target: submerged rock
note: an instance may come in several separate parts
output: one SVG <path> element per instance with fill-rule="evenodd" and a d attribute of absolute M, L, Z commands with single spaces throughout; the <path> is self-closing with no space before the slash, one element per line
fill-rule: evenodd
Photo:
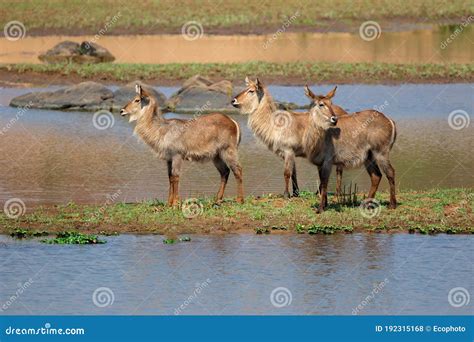
<path fill-rule="evenodd" d="M 36 92 L 30 93 L 16 97 L 11 100 L 10 105 L 14 107 L 23 107 L 27 106 L 31 108 L 57 110 L 67 110 L 96 111 L 102 109 L 119 112 L 122 107 L 134 98 L 135 94 L 135 84 L 140 84 L 145 89 L 154 95 L 163 106 L 166 100 L 165 95 L 150 86 L 139 81 L 132 82 L 120 88 L 113 92 L 104 85 L 94 82 L 88 81 L 54 91 L 48 92 Z"/>
<path fill-rule="evenodd" d="M 58 44 L 46 52 L 38 57 L 41 61 L 48 63 L 94 63 L 111 62 L 115 60 L 114 56 L 105 48 L 95 43 L 85 41 L 80 44 L 72 41 L 65 41 Z"/>
<path fill-rule="evenodd" d="M 84 110 L 95 111 L 101 109 L 108 109 L 110 102 L 114 95 L 112 91 L 103 85 L 95 82 L 88 81 L 54 91 L 48 92 L 35 92 L 26 94 L 16 97 L 11 100 L 10 105 L 14 107 L 22 107 L 27 106 L 31 108 L 59 110 Z"/>
<path fill-rule="evenodd" d="M 197 75 L 185 81 L 180 89 L 168 99 L 166 106 L 168 110 L 178 113 L 201 113 L 201 114 L 213 112 L 230 113 L 237 113 L 236 109 L 230 104 L 233 97 L 237 92 L 230 81 L 225 80 L 215 83 L 208 79 L 199 75 Z"/>

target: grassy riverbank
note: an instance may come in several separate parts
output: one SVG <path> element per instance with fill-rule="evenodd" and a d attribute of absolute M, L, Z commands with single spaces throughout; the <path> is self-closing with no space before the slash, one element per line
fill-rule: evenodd
<path fill-rule="evenodd" d="M 90 80 L 112 83 L 126 83 L 137 79 L 141 79 L 152 84 L 163 85 L 180 85 L 182 81 L 197 74 L 217 79 L 228 79 L 233 81 L 242 82 L 245 75 L 257 75 L 268 83 L 289 84 L 300 85 L 310 83 L 328 82 L 341 84 L 350 83 L 431 83 L 474 82 L 474 63 L 468 64 L 399 64 L 377 63 L 317 63 L 299 62 L 279 63 L 257 62 L 227 64 L 221 63 L 200 64 L 196 63 L 178 64 L 125 64 L 109 63 L 84 65 L 76 64 L 18 64 L 0 65 L 0 78 L 3 82 L 18 83 L 60 84 Z"/>
<path fill-rule="evenodd" d="M 164 234 L 172 237 L 180 234 L 237 233 L 278 234 L 285 233 L 330 234 L 340 232 L 348 233 L 360 231 L 379 232 L 414 232 L 426 234 L 439 233 L 474 233 L 474 216 L 473 211 L 474 189 L 442 189 L 429 191 L 403 191 L 398 194 L 400 205 L 396 210 L 388 210 L 386 206 L 388 197 L 388 193 L 381 193 L 377 199 L 382 205 L 374 211 L 361 210 L 358 206 L 337 205 L 331 196 L 329 210 L 318 216 L 312 208 L 319 200 L 315 194 L 304 192 L 301 197 L 286 200 L 278 196 L 265 196 L 260 198 L 248 197 L 242 206 L 229 199 L 217 207 L 210 198 L 196 200 L 183 205 L 181 209 L 165 207 L 162 202 L 154 201 L 132 204 L 119 203 L 99 205 L 79 205 L 71 203 L 66 205 L 33 208 L 17 219 L 8 218 L 2 211 L 0 215 L 0 233 L 8 234 L 18 229 L 25 230 L 24 236 L 69 231 L 98 234 L 131 233 L 141 233 Z"/>
<path fill-rule="evenodd" d="M 411 24 L 458 22 L 461 18 L 473 13 L 472 1 L 466 0 L 455 0 L 447 2 L 443 0 L 415 0 L 411 1 L 375 0 L 356 1 L 340 0 L 321 0 L 316 3 L 311 0 L 295 0 L 257 1 L 248 0 L 212 1 L 182 1 L 178 4 L 174 1 L 146 1 L 136 4 L 132 2 L 105 0 L 71 1 L 45 0 L 13 1 L 2 1 L 3 11 L 0 11 L 0 23 L 2 27 L 8 22 L 16 20 L 24 24 L 28 35 L 66 34 L 95 34 L 107 27 L 107 34 L 145 34 L 168 33 L 181 34 L 181 28 L 185 23 L 193 21 L 201 25 L 204 33 L 273 33 L 288 20 L 291 24 L 286 29 L 290 31 L 302 30 L 309 31 L 355 31 L 363 21 L 374 20 L 383 22 L 383 29 L 404 27 Z"/>

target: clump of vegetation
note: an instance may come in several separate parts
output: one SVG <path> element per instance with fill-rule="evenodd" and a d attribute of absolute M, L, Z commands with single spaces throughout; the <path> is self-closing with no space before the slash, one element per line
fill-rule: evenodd
<path fill-rule="evenodd" d="M 19 239 L 46 236 L 50 234 L 46 231 L 32 231 L 24 229 L 18 228 L 9 233 L 11 237 Z"/>
<path fill-rule="evenodd" d="M 351 233 L 353 232 L 353 228 L 349 226 L 322 225 L 320 224 L 313 224 L 306 226 L 301 224 L 297 224 L 296 229 L 297 233 L 303 234 L 306 232 L 311 235 L 318 234 L 333 234 L 337 232 Z"/>
<path fill-rule="evenodd" d="M 167 238 L 163 240 L 163 243 L 166 244 L 173 244 L 177 242 L 190 242 L 191 240 L 191 238 L 187 236 L 182 236 L 184 237 L 176 238 Z"/>
<path fill-rule="evenodd" d="M 270 234 L 271 230 L 267 227 L 257 227 L 256 229 L 255 227 L 255 232 L 257 235 L 266 234 Z"/>
<path fill-rule="evenodd" d="M 98 236 L 89 234 L 85 234 L 77 232 L 69 231 L 65 231 L 57 233 L 56 237 L 51 239 L 45 239 L 41 241 L 49 244 L 82 244 L 80 245 L 89 244 L 103 244 L 107 242 L 98 238 Z"/>

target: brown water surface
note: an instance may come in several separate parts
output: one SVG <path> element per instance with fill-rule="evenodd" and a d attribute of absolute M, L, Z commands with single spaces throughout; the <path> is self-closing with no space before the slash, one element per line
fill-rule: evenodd
<path fill-rule="evenodd" d="M 474 61 L 474 31 L 468 25 L 447 44 L 447 38 L 455 32 L 453 27 L 444 26 L 435 28 L 398 32 L 381 32 L 380 37 L 370 41 L 363 40 L 358 33 L 283 33 L 279 35 L 205 35 L 199 39 L 191 41 L 187 40 L 181 35 L 101 36 L 97 43 L 105 47 L 115 56 L 118 63 L 180 63 L 245 62 L 257 60 L 271 62 L 321 61 L 330 62 L 377 62 L 400 63 L 468 63 Z M 69 40 L 80 42 L 93 39 L 93 36 L 55 36 L 27 37 L 18 41 L 9 41 L 4 38 L 0 38 L 0 63 L 39 63 L 38 55 L 62 41 Z"/>

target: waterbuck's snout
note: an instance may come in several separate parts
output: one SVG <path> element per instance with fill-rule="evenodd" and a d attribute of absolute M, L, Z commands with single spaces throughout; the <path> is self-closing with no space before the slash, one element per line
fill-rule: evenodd
<path fill-rule="evenodd" d="M 123 108 L 120 110 L 120 115 L 123 116 L 127 115 L 127 111 Z"/>
<path fill-rule="evenodd" d="M 232 102 L 231 103 L 233 107 L 239 108 L 240 105 L 238 100 L 236 99 L 238 98 L 233 98 Z"/>
<path fill-rule="evenodd" d="M 332 125 L 333 123 L 334 127 L 336 125 L 338 120 L 337 116 L 333 116 L 335 115 L 331 116 L 330 121 Z"/>

